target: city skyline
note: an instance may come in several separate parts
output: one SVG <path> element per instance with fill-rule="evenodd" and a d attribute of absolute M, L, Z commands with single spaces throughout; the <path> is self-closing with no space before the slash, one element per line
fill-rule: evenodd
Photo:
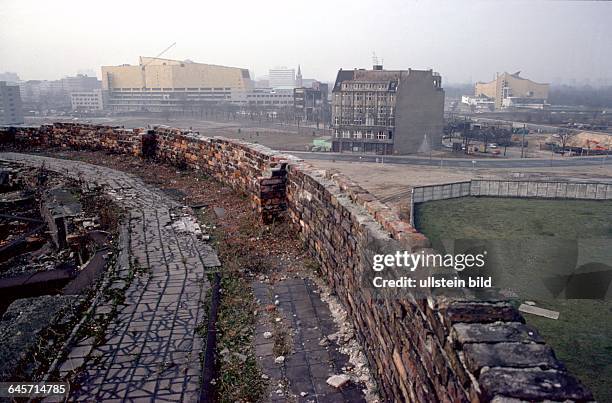
<path fill-rule="evenodd" d="M 74 74 L 80 70 L 92 70 L 100 75 L 100 66 L 130 63 L 138 56 L 155 56 L 173 42 L 178 44 L 163 55 L 167 58 L 246 68 L 259 77 L 275 66 L 302 66 L 305 76 L 333 82 L 338 69 L 367 68 L 371 67 L 372 51 L 376 53 L 388 69 L 416 68 L 433 70 L 442 74 L 446 83 L 462 83 L 492 80 L 496 72 L 521 72 L 539 82 L 590 82 L 595 85 L 603 80 L 609 83 L 612 58 L 605 45 L 612 36 L 612 27 L 606 22 L 612 8 L 609 2 L 459 2 L 396 2 L 354 4 L 346 2 L 310 2 L 307 10 L 275 1 L 241 4 L 238 8 L 228 4 L 179 2 L 170 9 L 163 3 L 151 3 L 146 7 L 111 1 L 101 9 L 81 7 L 82 2 L 66 0 L 42 5 L 30 0 L 23 1 L 7 0 L 0 12 L 0 71 L 16 72 L 23 79 L 55 79 Z M 361 30 L 354 27 L 373 26 L 378 21 L 386 21 L 374 30 Z M 505 16 L 509 24 L 500 27 L 499 15 Z"/>

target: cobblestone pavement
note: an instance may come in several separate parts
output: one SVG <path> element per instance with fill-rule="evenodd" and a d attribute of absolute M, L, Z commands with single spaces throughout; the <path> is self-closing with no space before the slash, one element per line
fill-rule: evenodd
<path fill-rule="evenodd" d="M 329 386 L 326 381 L 331 376 L 350 372 L 349 357 L 340 352 L 333 335 L 339 331 L 328 306 L 321 298 L 317 287 L 311 280 L 297 277 L 285 279 L 273 284 L 258 281 L 253 284 L 254 293 L 263 315 L 259 315 L 256 327 L 255 350 L 264 376 L 269 377 L 270 387 L 267 402 L 283 402 L 290 401 L 318 403 L 331 402 L 364 402 L 363 384 L 351 382 L 339 389 Z M 282 362 L 275 361 L 280 353 L 278 347 L 285 343 L 287 351 Z"/>
<path fill-rule="evenodd" d="M 109 289 L 118 291 L 115 298 L 108 298 L 95 308 L 96 319 L 101 320 L 112 311 L 117 313 L 107 325 L 102 343 L 96 343 L 92 336 L 78 341 L 60 368 L 60 374 L 78 371 L 78 388 L 71 392 L 71 401 L 151 401 L 162 402 L 197 401 L 199 395 L 201 366 L 199 354 L 202 347 L 196 328 L 203 316 L 202 300 L 209 286 L 205 276 L 206 269 L 220 266 L 214 249 L 189 230 L 189 217 L 183 207 L 162 193 L 146 185 L 135 176 L 108 168 L 75 161 L 12 153 L 0 153 L 0 159 L 38 167 L 44 164 L 47 169 L 104 186 L 120 206 L 126 208 L 129 216 L 122 228 L 117 268 Z M 132 278 L 134 269 L 138 274 Z"/>

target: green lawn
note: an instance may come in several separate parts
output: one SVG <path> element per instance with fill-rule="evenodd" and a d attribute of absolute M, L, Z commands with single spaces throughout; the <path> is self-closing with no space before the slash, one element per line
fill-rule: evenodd
<path fill-rule="evenodd" d="M 612 303 L 609 290 L 606 300 L 568 299 L 552 297 L 554 293 L 543 279 L 577 271 L 576 267 L 582 267 L 583 272 L 595 271 L 612 265 L 612 202 L 560 200 L 483 198 L 470 197 L 423 203 L 415 208 L 416 227 L 429 237 L 436 249 L 448 251 L 470 242 L 484 244 L 497 279 L 502 288 L 512 290 L 520 296 L 517 303 L 527 299 L 534 300 L 538 306 L 559 311 L 559 320 L 553 320 L 525 314 L 527 322 L 536 326 L 566 366 L 590 388 L 599 402 L 612 402 Z"/>

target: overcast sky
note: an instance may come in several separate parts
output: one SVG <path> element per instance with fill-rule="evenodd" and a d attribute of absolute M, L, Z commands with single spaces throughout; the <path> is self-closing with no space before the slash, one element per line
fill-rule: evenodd
<path fill-rule="evenodd" d="M 524 76 L 543 82 L 590 78 L 592 83 L 603 78 L 612 84 L 612 3 L 579 1 L 440 1 L 380 0 L 376 1 L 312 0 L 203 0 L 196 1 L 76 0 L 0 0 L 0 72 L 9 71 L 18 73 L 22 79 L 55 79 L 84 70 L 93 70 L 100 76 L 100 65 L 136 64 L 138 55 L 154 56 L 174 42 L 178 43 L 163 57 L 248 68 L 258 76 L 266 75 L 269 68 L 301 64 L 304 77 L 333 81 L 338 69 L 367 68 L 371 67 L 373 50 L 383 60 L 386 68 L 432 68 L 441 73 L 445 82 L 489 81 L 496 72 L 522 70 Z"/>

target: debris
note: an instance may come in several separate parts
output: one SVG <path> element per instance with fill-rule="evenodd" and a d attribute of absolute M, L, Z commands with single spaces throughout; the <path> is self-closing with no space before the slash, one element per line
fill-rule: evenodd
<path fill-rule="evenodd" d="M 525 304 L 521 304 L 518 309 L 522 312 L 544 317 L 551 319 L 557 320 L 559 317 L 559 312 L 546 309 L 534 306 L 527 305 Z"/>
<path fill-rule="evenodd" d="M 266 333 L 265 331 L 263 335 L 264 339 L 268 339 L 272 338 L 272 333 L 268 331 Z"/>
<path fill-rule="evenodd" d="M 342 375 L 334 375 L 328 378 L 326 382 L 329 385 L 335 388 L 340 388 L 348 383 L 350 380 L 349 376 L 344 374 L 340 374 Z"/>
<path fill-rule="evenodd" d="M 275 358 L 275 362 L 276 364 L 280 364 L 284 363 L 285 359 L 285 357 L 283 356 L 279 356 Z"/>

